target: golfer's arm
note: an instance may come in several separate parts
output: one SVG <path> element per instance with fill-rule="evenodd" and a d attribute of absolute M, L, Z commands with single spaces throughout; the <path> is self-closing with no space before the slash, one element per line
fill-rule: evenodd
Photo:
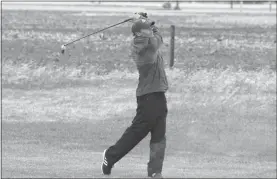
<path fill-rule="evenodd" d="M 161 34 L 158 28 L 154 25 L 153 26 L 153 32 L 154 36 L 156 39 L 156 47 L 157 49 L 162 45 L 163 41 L 162 35 Z"/>
<path fill-rule="evenodd" d="M 152 27 L 153 33 L 153 37 L 150 38 L 149 45 L 149 49 L 151 49 L 151 51 L 155 53 L 156 56 L 157 54 L 157 53 L 163 42 L 163 39 L 156 26 L 154 26 Z"/>

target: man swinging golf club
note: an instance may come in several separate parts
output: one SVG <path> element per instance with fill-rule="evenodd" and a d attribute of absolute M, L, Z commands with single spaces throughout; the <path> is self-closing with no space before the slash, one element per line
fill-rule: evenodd
<path fill-rule="evenodd" d="M 126 130 L 118 141 L 103 152 L 102 174 L 109 175 L 115 163 L 117 162 L 135 147 L 141 140 L 147 136 L 149 132 L 151 133 L 150 148 L 150 156 L 147 169 L 148 177 L 162 178 L 162 170 L 166 145 L 166 140 L 165 136 L 166 130 L 167 103 L 165 93 L 168 88 L 168 84 L 163 62 L 162 56 L 159 50 L 163 42 L 162 37 L 154 23 L 147 18 L 147 14 L 141 12 L 140 16 L 132 21 L 133 24 L 131 29 L 134 37 L 131 46 L 131 51 L 132 57 L 136 64 L 139 74 L 139 80 L 136 92 L 137 100 L 137 104 L 136 115 L 133 120 L 131 126 L 126 129 Z"/>

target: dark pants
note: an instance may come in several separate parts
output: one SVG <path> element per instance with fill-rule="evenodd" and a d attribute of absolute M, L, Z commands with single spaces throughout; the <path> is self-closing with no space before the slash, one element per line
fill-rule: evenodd
<path fill-rule="evenodd" d="M 164 159 L 166 144 L 166 140 L 165 136 L 166 128 L 167 104 L 166 98 L 164 93 L 160 92 L 152 93 L 137 97 L 137 108 L 136 115 L 134 118 L 130 127 L 128 127 L 116 144 L 108 148 L 106 152 L 106 157 L 109 164 L 113 165 L 123 157 L 135 147 L 142 139 L 146 137 L 149 132 L 151 132 L 150 149 L 150 158 L 148 164 L 148 175 L 150 176 L 154 173 L 161 173 Z"/>

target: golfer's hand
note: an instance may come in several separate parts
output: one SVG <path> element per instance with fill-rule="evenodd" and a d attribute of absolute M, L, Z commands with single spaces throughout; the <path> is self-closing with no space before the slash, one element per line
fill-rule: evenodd
<path fill-rule="evenodd" d="M 156 27 L 158 26 L 152 25 L 151 28 L 152 26 L 153 33 L 158 33 L 159 31 L 160 30 Z"/>
<path fill-rule="evenodd" d="M 130 21 L 134 22 L 140 19 L 147 19 L 147 13 L 139 12 L 137 13 L 135 13 L 129 18 L 133 19 Z"/>
<path fill-rule="evenodd" d="M 134 14 L 137 14 L 141 16 L 143 18 L 148 18 L 147 13 L 141 12 L 137 12 Z"/>

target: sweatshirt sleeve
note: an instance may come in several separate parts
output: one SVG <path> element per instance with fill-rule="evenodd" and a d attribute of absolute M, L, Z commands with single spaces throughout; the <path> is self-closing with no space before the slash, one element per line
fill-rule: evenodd
<path fill-rule="evenodd" d="M 132 46 L 132 53 L 139 54 L 143 52 L 147 47 L 148 45 L 149 39 L 148 37 L 144 37 L 138 36 L 140 37 L 136 37 L 133 39 Z"/>
<path fill-rule="evenodd" d="M 159 46 L 163 43 L 163 39 L 161 33 L 160 33 L 158 28 L 154 25 L 153 26 L 153 31 L 154 35 L 157 40 L 157 45 Z"/>
<path fill-rule="evenodd" d="M 163 44 L 163 40 L 162 36 L 159 31 L 157 27 L 155 26 L 152 27 L 153 31 L 153 35 L 155 35 L 151 38 L 150 43 L 150 45 L 154 52 L 158 51 L 162 44 Z"/>

